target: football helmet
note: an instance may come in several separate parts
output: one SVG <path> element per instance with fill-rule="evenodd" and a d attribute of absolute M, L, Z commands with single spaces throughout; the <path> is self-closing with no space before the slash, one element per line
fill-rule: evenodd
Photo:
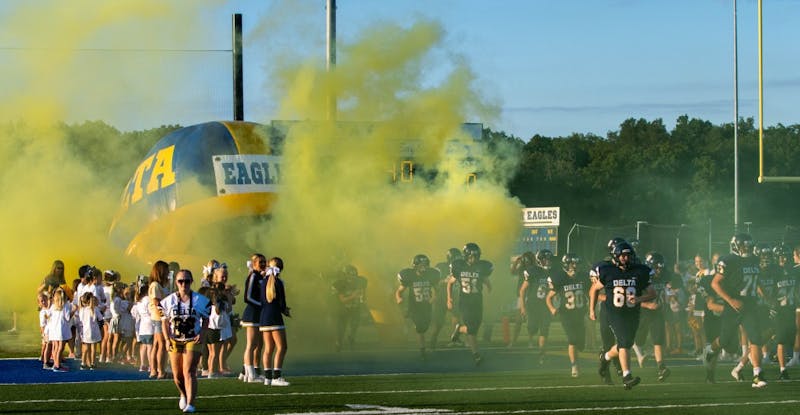
<path fill-rule="evenodd" d="M 464 258 L 462 253 L 459 249 L 455 248 L 450 248 L 447 252 L 446 257 L 448 264 L 452 264 L 455 260 Z"/>
<path fill-rule="evenodd" d="M 772 263 L 773 257 L 773 249 L 766 243 L 761 242 L 754 245 L 753 254 L 760 259 L 759 260 L 760 266 L 764 267 Z"/>
<path fill-rule="evenodd" d="M 358 275 L 358 272 L 356 267 L 350 264 L 343 266 L 342 271 L 342 272 L 345 276 L 354 277 Z"/>
<path fill-rule="evenodd" d="M 551 266 L 552 262 L 553 253 L 548 249 L 541 249 L 536 251 L 535 257 L 535 261 L 538 266 L 544 269 L 549 270 Z"/>
<path fill-rule="evenodd" d="M 464 245 L 463 251 L 463 256 L 465 260 L 470 261 L 470 258 L 472 258 L 473 262 L 480 260 L 481 252 L 480 247 L 475 243 L 471 242 Z"/>
<path fill-rule="evenodd" d="M 635 251 L 631 245 L 627 242 L 622 241 L 615 246 L 612 253 L 612 257 L 617 265 L 623 268 L 626 268 L 631 265 L 635 263 L 635 257 L 636 259 Z M 620 260 L 621 255 L 628 255 L 628 260 L 623 264 Z"/>
<path fill-rule="evenodd" d="M 749 234 L 743 233 L 736 233 L 732 238 L 730 244 L 730 249 L 732 254 L 742 257 L 748 257 L 751 255 L 753 248 L 753 242 L 752 238 Z"/>
<path fill-rule="evenodd" d="M 414 268 L 423 267 L 423 266 L 426 268 L 430 267 L 430 260 L 426 255 L 422 254 L 417 254 L 413 259 L 412 264 Z"/>
<path fill-rule="evenodd" d="M 624 238 L 620 237 L 614 237 L 608 241 L 607 246 L 608 251 L 610 254 L 614 254 L 613 253 L 615 246 L 621 243 L 626 242 Z"/>
<path fill-rule="evenodd" d="M 780 259 L 789 259 L 792 255 L 791 256 L 791 251 L 785 244 L 781 243 L 780 243 L 773 248 L 773 254 L 775 258 Z"/>
<path fill-rule="evenodd" d="M 657 252 L 653 251 L 648 253 L 645 258 L 645 264 L 652 269 L 660 269 L 664 267 L 665 261 L 663 255 Z"/>
<path fill-rule="evenodd" d="M 562 268 L 565 272 L 569 272 L 576 269 L 580 262 L 580 258 L 576 254 L 572 253 L 567 253 L 562 256 L 561 261 Z"/>

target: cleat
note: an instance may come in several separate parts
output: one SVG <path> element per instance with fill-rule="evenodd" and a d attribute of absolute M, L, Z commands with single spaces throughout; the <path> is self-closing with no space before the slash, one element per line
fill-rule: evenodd
<path fill-rule="evenodd" d="M 640 383 L 641 381 L 640 377 L 634 377 L 630 374 L 629 374 L 623 378 L 623 382 L 624 388 L 625 390 L 629 390 Z"/>
<path fill-rule="evenodd" d="M 271 382 L 271 386 L 277 386 L 281 387 L 288 386 L 291 384 L 282 377 L 278 377 L 280 378 L 272 379 Z"/>
<path fill-rule="evenodd" d="M 735 367 L 730 373 L 733 378 L 737 381 L 744 381 L 744 376 L 741 372 L 740 370 L 736 370 Z"/>
<path fill-rule="evenodd" d="M 258 375 L 254 377 L 247 376 L 245 382 L 248 383 L 264 383 L 265 377 L 260 375 Z"/>
<path fill-rule="evenodd" d="M 610 362 L 609 361 L 605 359 L 604 352 L 601 352 L 599 356 L 599 365 L 598 374 L 599 374 L 601 378 L 610 378 L 609 370 L 609 366 Z"/>
<path fill-rule="evenodd" d="M 194 413 L 195 411 L 195 407 L 192 405 L 186 405 L 186 406 L 182 411 L 182 412 L 187 413 Z"/>
<path fill-rule="evenodd" d="M 759 375 L 760 376 L 755 376 L 752 383 L 752 387 L 755 388 L 763 388 L 767 386 L 767 382 Z"/>
<path fill-rule="evenodd" d="M 460 324 L 456 324 L 453 332 L 450 337 L 450 338 L 451 343 L 459 343 L 460 341 L 460 329 L 461 325 Z"/>
<path fill-rule="evenodd" d="M 787 381 L 790 379 L 788 373 L 788 371 L 784 369 L 780 371 L 780 374 L 778 379 L 783 381 Z"/>
<path fill-rule="evenodd" d="M 578 367 L 573 365 L 571 368 L 571 377 L 574 378 L 578 378 L 579 376 L 579 372 Z"/>
<path fill-rule="evenodd" d="M 671 373 L 670 369 L 666 367 L 664 367 L 658 370 L 658 376 L 657 378 L 659 382 L 663 382 Z"/>

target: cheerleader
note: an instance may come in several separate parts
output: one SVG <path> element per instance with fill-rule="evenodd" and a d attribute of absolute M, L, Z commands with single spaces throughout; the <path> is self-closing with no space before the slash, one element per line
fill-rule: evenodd
<path fill-rule="evenodd" d="M 259 383 L 264 380 L 262 376 L 257 376 L 256 371 L 257 360 L 260 356 L 262 337 L 259 333 L 260 320 L 262 300 L 262 282 L 264 278 L 264 274 L 267 263 L 266 258 L 263 254 L 257 253 L 252 255 L 251 260 L 251 264 L 252 268 L 245 281 L 244 300 L 246 305 L 242 315 L 241 326 L 246 328 L 246 342 L 243 359 L 244 373 L 242 379 L 246 382 L 255 383 Z"/>
<path fill-rule="evenodd" d="M 283 281 L 278 277 L 283 268 L 283 262 L 281 258 L 275 257 L 270 259 L 265 278 L 263 298 L 260 317 L 260 327 L 264 348 L 262 359 L 265 375 L 264 384 L 274 386 L 290 386 L 288 382 L 282 377 L 282 366 L 287 350 L 286 334 L 283 316 L 290 317 L 290 310 L 287 306 Z"/>

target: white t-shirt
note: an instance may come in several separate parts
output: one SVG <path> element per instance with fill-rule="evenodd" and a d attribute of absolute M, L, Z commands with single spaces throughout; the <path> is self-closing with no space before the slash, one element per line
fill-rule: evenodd
<path fill-rule="evenodd" d="M 141 300 L 133 306 L 131 310 L 131 313 L 136 323 L 135 328 L 137 335 L 154 335 L 153 324 L 162 324 L 159 322 L 152 322 L 149 311 L 149 302 L 150 304 L 149 296 L 145 296 L 139 299 Z"/>
<path fill-rule="evenodd" d="M 169 295 L 161 301 L 160 305 L 163 313 L 162 319 L 168 322 L 167 327 L 171 336 L 180 341 L 189 340 L 193 337 L 200 334 L 203 319 L 208 319 L 210 314 L 210 302 L 207 297 L 195 292 L 191 293 L 190 301 L 185 302 L 181 302 L 177 292 Z M 179 322 L 185 320 L 194 318 L 193 330 L 189 330 L 185 332 L 178 332 Z"/>

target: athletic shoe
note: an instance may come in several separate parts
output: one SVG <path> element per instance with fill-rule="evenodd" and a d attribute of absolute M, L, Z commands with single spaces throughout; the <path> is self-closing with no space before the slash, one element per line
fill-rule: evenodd
<path fill-rule="evenodd" d="M 264 385 L 266 386 L 270 386 L 272 382 L 272 379 L 270 378 L 265 378 L 264 381 Z"/>
<path fill-rule="evenodd" d="M 195 411 L 195 407 L 192 405 L 186 405 L 186 406 L 182 411 L 182 412 L 187 413 L 194 413 Z"/>
<path fill-rule="evenodd" d="M 784 380 L 788 381 L 790 378 L 788 374 L 788 371 L 784 369 L 780 371 L 779 380 Z"/>
<path fill-rule="evenodd" d="M 671 373 L 670 369 L 666 367 L 662 367 L 662 368 L 658 370 L 658 380 L 659 382 L 663 382 Z"/>
<path fill-rule="evenodd" d="M 629 390 L 640 383 L 641 380 L 640 377 L 634 377 L 629 373 L 628 375 L 623 378 L 623 382 L 624 388 L 625 390 Z"/>
<path fill-rule="evenodd" d="M 63 366 L 59 367 L 55 367 L 55 365 L 52 369 L 53 372 L 60 373 L 69 372 L 69 369 Z"/>
<path fill-rule="evenodd" d="M 187 406 L 186 402 L 186 398 L 183 396 L 181 396 L 178 404 L 179 409 L 183 411 L 186 407 Z"/>
<path fill-rule="evenodd" d="M 759 375 L 760 376 L 755 376 L 752 383 L 752 387 L 755 388 L 762 388 L 767 386 L 767 382 Z"/>
<path fill-rule="evenodd" d="M 459 331 L 461 326 L 460 324 L 456 324 L 453 332 L 450 337 L 451 343 L 458 343 L 460 339 L 460 331 Z"/>
<path fill-rule="evenodd" d="M 800 365 L 800 361 L 797 359 L 793 357 L 787 362 L 786 367 L 790 367 Z"/>
<path fill-rule="evenodd" d="M 260 375 L 256 375 L 258 376 L 252 377 L 247 376 L 245 381 L 248 383 L 263 383 L 265 379 L 265 377 Z"/>
<path fill-rule="evenodd" d="M 579 376 L 579 371 L 577 366 L 572 366 L 571 369 L 571 377 L 576 378 L 580 377 Z"/>
<path fill-rule="evenodd" d="M 741 370 L 737 370 L 735 367 L 730 373 L 733 378 L 738 381 L 744 381 L 744 376 L 741 372 Z"/>
<path fill-rule="evenodd" d="M 279 377 L 279 378 L 271 380 L 271 386 L 288 386 L 291 384 L 290 383 L 286 381 L 283 377 Z"/>
<path fill-rule="evenodd" d="M 244 373 L 239 373 L 238 378 L 238 380 L 243 381 L 247 380 L 246 379 L 246 377 Z"/>
<path fill-rule="evenodd" d="M 599 356 L 599 366 L 598 373 L 602 379 L 603 378 L 610 377 L 609 372 L 609 366 L 610 362 L 609 361 L 605 359 L 604 352 L 601 352 Z"/>
<path fill-rule="evenodd" d="M 82 370 L 87 370 L 88 368 L 88 367 L 82 364 L 81 363 L 80 368 L 79 370 L 84 371 Z"/>

